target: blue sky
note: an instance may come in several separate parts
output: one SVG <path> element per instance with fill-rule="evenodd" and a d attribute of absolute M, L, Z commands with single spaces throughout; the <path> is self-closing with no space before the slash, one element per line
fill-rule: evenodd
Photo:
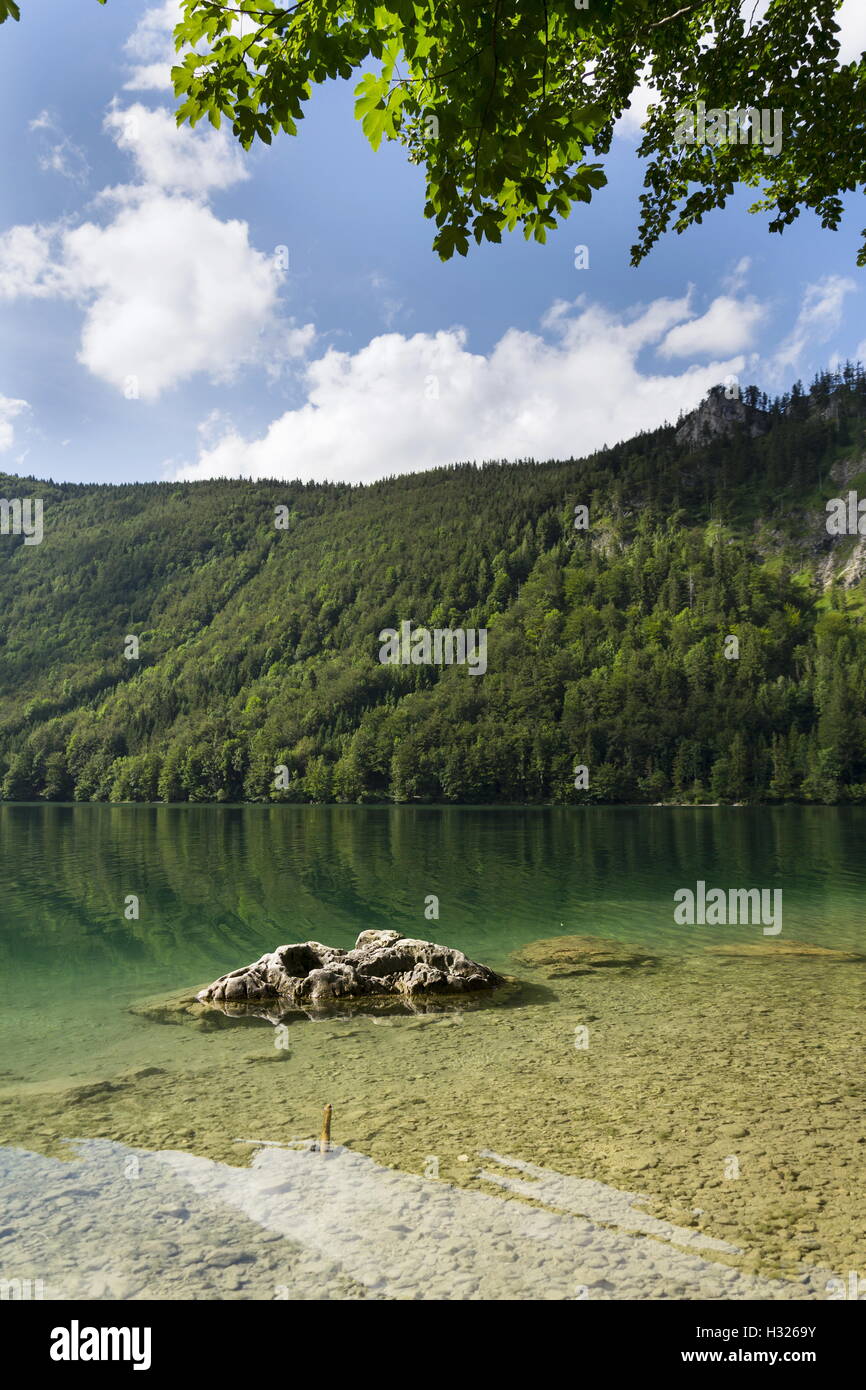
<path fill-rule="evenodd" d="M 516 235 L 443 265 L 430 249 L 432 227 L 422 216 L 423 180 L 396 145 L 372 152 L 352 114 L 354 82 L 316 91 L 298 136 L 243 154 L 225 132 L 175 130 L 165 72 L 172 2 L 25 0 L 22 22 L 0 29 L 0 136 L 4 182 L 0 226 L 0 470 L 75 481 L 120 481 L 225 475 L 365 479 L 467 458 L 577 456 L 691 409 L 713 383 L 731 375 L 776 391 L 840 358 L 866 356 L 862 273 L 855 265 L 863 197 L 835 234 L 806 214 L 781 237 L 768 235 L 765 218 L 748 216 L 746 195 L 684 236 L 667 238 L 637 270 L 629 266 L 642 178 L 635 120 L 624 123 L 606 163 L 610 184 L 540 247 Z M 847 0 L 842 12 L 844 59 L 866 47 L 866 3 Z M 574 268 L 577 244 L 589 247 L 589 268 Z"/>

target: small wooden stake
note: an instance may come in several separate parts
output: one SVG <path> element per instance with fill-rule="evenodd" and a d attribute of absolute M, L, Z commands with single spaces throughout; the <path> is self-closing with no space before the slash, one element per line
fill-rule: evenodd
<path fill-rule="evenodd" d="M 327 1152 L 330 1147 L 330 1135 L 332 1112 L 332 1104 L 326 1104 L 323 1109 L 323 1114 L 322 1127 L 319 1146 L 319 1152 Z"/>

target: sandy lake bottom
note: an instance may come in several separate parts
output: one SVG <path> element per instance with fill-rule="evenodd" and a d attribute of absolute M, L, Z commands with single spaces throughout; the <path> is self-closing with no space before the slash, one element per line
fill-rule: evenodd
<path fill-rule="evenodd" d="M 7 1069 L 0 1077 L 3 1279 L 41 1280 L 45 1298 L 827 1298 L 829 1281 L 866 1271 L 866 1131 L 862 1027 L 866 962 L 660 953 L 654 966 L 600 969 L 560 979 L 492 953 L 487 963 L 520 977 L 522 989 L 505 1003 L 472 1011 L 294 1020 L 281 1037 L 263 1020 L 163 1022 L 127 1011 L 137 1001 L 130 989 L 70 1015 L 62 1032 L 37 1026 L 58 1004 L 49 997 L 31 1002 L 26 1077 Z M 331 1153 L 310 1151 L 325 1102 L 334 1105 Z"/>

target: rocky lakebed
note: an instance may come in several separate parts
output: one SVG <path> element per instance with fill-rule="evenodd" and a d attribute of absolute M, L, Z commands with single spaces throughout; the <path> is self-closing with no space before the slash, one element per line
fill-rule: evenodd
<path fill-rule="evenodd" d="M 45 1267 L 52 1286 L 74 1297 L 87 1269 L 117 1247 L 109 1265 L 123 1297 L 283 1297 L 282 1288 L 306 1287 L 308 1297 L 724 1297 L 825 1298 L 830 1281 L 866 1267 L 866 1142 L 862 1024 L 866 990 L 866 958 L 857 952 L 776 939 L 714 946 L 684 955 L 581 934 L 543 938 L 482 966 L 455 949 L 385 931 L 365 932 L 349 951 L 310 942 L 285 945 L 203 987 L 115 1003 L 126 1022 L 123 1046 L 99 1048 L 72 1075 L 0 1076 L 4 1156 L 18 1194 L 0 1235 L 5 1266 Z M 313 1154 L 323 1107 L 333 1106 L 333 1152 Z M 188 1252 L 190 1267 L 166 1264 L 166 1250 Z M 202 1240 L 210 1211 L 213 1238 Z"/>

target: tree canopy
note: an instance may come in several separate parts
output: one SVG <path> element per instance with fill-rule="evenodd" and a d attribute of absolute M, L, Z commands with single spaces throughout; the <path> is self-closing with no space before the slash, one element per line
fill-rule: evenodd
<path fill-rule="evenodd" d="M 226 118 L 244 147 L 282 131 L 295 134 L 313 88 L 330 78 L 358 76 L 355 113 L 374 149 L 385 139 L 399 141 L 426 173 L 425 215 L 436 223 L 434 247 L 443 259 L 519 226 L 538 241 L 606 182 L 601 157 L 609 150 L 613 130 L 641 80 L 648 80 L 656 93 L 639 152 L 648 161 L 640 227 L 631 260 L 637 265 L 670 226 L 680 232 L 726 201 L 741 183 L 760 190 L 752 210 L 770 211 L 770 230 L 781 231 L 807 207 L 829 228 L 840 225 L 843 193 L 864 185 L 866 134 L 863 121 L 866 62 L 838 65 L 837 0 L 772 0 L 763 19 L 748 18 L 739 0 L 699 0 L 695 3 L 649 0 L 392 0 L 302 0 L 285 7 L 272 0 L 185 0 L 176 35 L 180 63 L 173 70 L 179 122 Z M 782 147 L 774 151 L 741 126 L 736 140 L 679 143 L 676 134 L 681 113 L 703 102 L 709 110 L 779 112 Z M 866 241 L 858 261 L 866 265 Z"/>
<path fill-rule="evenodd" d="M 771 801 L 866 804 L 866 578 L 859 531 L 829 533 L 827 503 L 866 495 L 866 370 L 849 365 L 771 401 L 749 386 L 729 432 L 705 436 L 706 410 L 581 460 L 460 465 L 363 485 L 237 479 L 102 486 L 0 476 L 2 496 L 44 498 L 45 539 L 31 546 L 20 532 L 0 537 L 0 798 L 7 800 L 515 803 Z M 384 631 L 404 622 L 434 630 L 487 629 L 487 671 L 480 677 L 458 663 L 388 664 L 381 656 Z"/>
<path fill-rule="evenodd" d="M 0 0 L 0 24 L 11 18 L 19 22 L 21 17 L 20 6 L 15 0 Z M 97 0 L 101 4 L 106 4 L 107 0 Z"/>
<path fill-rule="evenodd" d="M 683 231 L 726 202 L 740 185 L 760 190 L 750 210 L 770 213 L 769 230 L 779 232 L 810 208 L 828 229 L 840 226 L 844 195 L 866 184 L 866 56 L 840 66 L 836 13 L 844 0 L 771 0 L 762 18 L 740 0 L 484 0 L 300 0 L 285 6 L 273 0 L 181 0 L 182 17 L 174 33 L 180 61 L 172 71 L 180 123 L 227 118 L 244 148 L 282 131 L 295 135 L 313 88 L 330 79 L 357 77 L 355 113 L 374 149 L 385 139 L 400 142 L 426 173 L 425 215 L 437 225 L 432 245 L 443 260 L 518 227 L 539 241 L 607 182 L 601 159 L 609 150 L 614 128 L 641 82 L 650 82 L 654 95 L 638 153 L 648 161 L 632 263 L 638 265 L 667 230 Z M 739 115 L 689 143 L 678 137 L 683 112 L 702 109 Z M 761 139 L 761 113 L 777 116 L 779 140 Z M 21 16 L 16 0 L 0 0 L 0 22 Z M 866 227 L 857 262 L 866 265 Z"/>

